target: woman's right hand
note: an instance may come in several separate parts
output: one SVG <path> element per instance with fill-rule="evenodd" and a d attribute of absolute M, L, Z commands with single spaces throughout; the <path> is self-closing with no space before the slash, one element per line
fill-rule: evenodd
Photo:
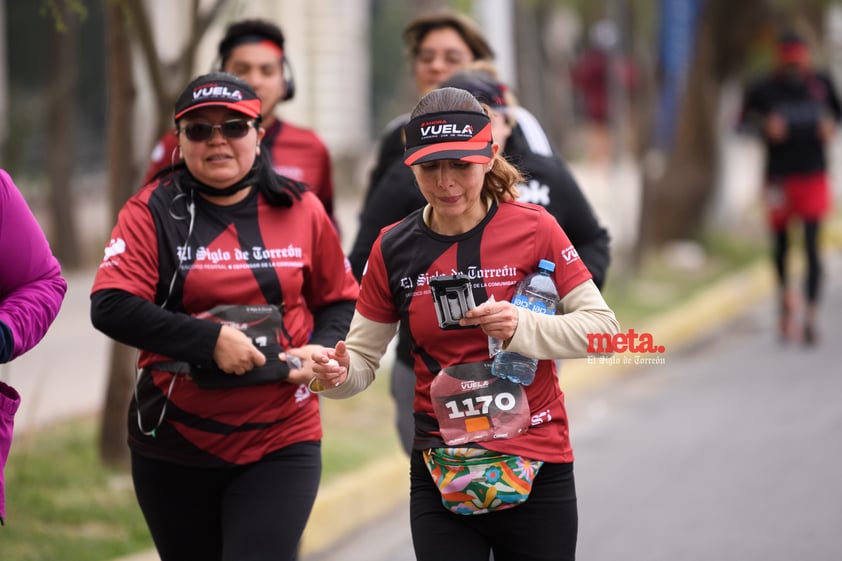
<path fill-rule="evenodd" d="M 487 301 L 466 312 L 465 317 L 458 322 L 463 326 L 479 326 L 487 336 L 506 341 L 512 338 L 518 326 L 519 318 L 518 308 L 509 301 L 496 301 L 492 295 Z"/>
<path fill-rule="evenodd" d="M 333 350 L 329 349 L 312 354 L 313 365 L 312 370 L 315 376 L 311 382 L 311 387 L 315 382 L 320 389 L 328 389 L 339 386 L 346 380 L 350 363 L 350 355 L 348 352 L 344 341 L 339 341 Z"/>
<path fill-rule="evenodd" d="M 213 359 L 219 369 L 229 374 L 242 375 L 256 367 L 265 365 L 266 357 L 258 348 L 254 346 L 250 338 L 242 332 L 230 326 L 222 325 L 213 353 Z"/>

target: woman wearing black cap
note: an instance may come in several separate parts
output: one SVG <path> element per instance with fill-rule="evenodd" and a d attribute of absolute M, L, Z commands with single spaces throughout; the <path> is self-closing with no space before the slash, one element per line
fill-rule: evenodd
<path fill-rule="evenodd" d="M 558 222 L 541 207 L 516 202 L 520 172 L 500 156 L 492 140 L 490 120 L 472 94 L 457 88 L 440 88 L 428 93 L 417 105 L 406 128 L 405 164 L 411 167 L 427 205 L 382 232 L 374 244 L 362 281 L 360 296 L 347 338 L 332 350 L 314 355 L 312 389 L 329 398 L 347 398 L 368 387 L 399 322 L 408 325 L 414 346 L 416 436 L 411 457 L 410 515 L 415 553 L 420 561 L 487 561 L 492 550 L 496 560 L 574 560 L 577 531 L 577 509 L 567 417 L 553 359 L 583 357 L 588 354 L 588 334 L 614 335 L 620 327 Z M 540 259 L 554 260 L 561 315 L 543 315 L 521 310 L 509 302 L 516 284 L 535 269 Z M 489 336 L 504 340 L 507 349 L 540 359 L 535 383 L 524 387 L 489 375 Z"/>
<path fill-rule="evenodd" d="M 499 153 L 515 164 L 524 175 L 524 182 L 518 186 L 521 201 L 541 204 L 554 216 L 572 242 L 599 289 L 603 284 L 610 261 L 610 236 L 599 220 L 564 162 L 558 156 L 543 156 L 529 152 L 524 153 L 510 152 L 508 140 L 511 134 L 511 110 L 514 104 L 513 98 L 502 83 L 492 75 L 486 66 L 477 67 L 473 66 L 450 77 L 443 85 L 466 90 L 487 106 L 491 120 L 493 140 L 500 146 Z M 412 170 L 398 160 L 383 175 L 380 186 L 374 191 L 360 215 L 360 225 L 349 258 L 355 276 L 360 279 L 373 243 L 382 228 L 400 220 L 427 202 L 416 185 Z M 415 430 L 412 412 L 415 378 L 413 371 L 411 353 L 412 339 L 401 324 L 390 379 L 390 392 L 396 403 L 396 424 L 400 441 L 407 454 L 411 451 Z"/>
<path fill-rule="evenodd" d="M 183 163 L 133 196 L 121 210 L 92 289 L 91 322 L 106 335 L 140 350 L 138 363 L 141 370 L 129 418 L 129 441 L 136 494 L 162 561 L 225 559 L 293 559 L 316 495 L 321 470 L 319 400 L 303 384 L 313 376 L 311 354 L 333 345 L 346 333 L 359 288 L 347 266 L 337 235 L 319 200 L 299 183 L 275 174 L 261 146 L 261 102 L 253 89 L 239 78 L 221 72 L 198 77 L 185 89 L 175 104 L 175 127 Z"/>

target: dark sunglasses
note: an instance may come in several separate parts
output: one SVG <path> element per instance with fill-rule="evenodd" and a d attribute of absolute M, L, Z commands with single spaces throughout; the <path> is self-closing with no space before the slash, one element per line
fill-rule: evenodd
<path fill-rule="evenodd" d="M 248 134 L 250 127 L 254 124 L 254 120 L 234 119 L 218 124 L 213 124 L 202 122 L 191 122 L 184 126 L 183 130 L 187 139 L 196 142 L 207 141 L 212 137 L 214 129 L 219 129 L 223 137 L 230 139 L 242 138 Z"/>

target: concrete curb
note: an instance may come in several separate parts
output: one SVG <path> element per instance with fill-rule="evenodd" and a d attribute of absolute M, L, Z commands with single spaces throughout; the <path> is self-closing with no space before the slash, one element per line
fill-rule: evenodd
<path fill-rule="evenodd" d="M 409 499 L 409 459 L 402 451 L 391 456 L 380 459 L 355 473 L 350 473 L 320 488 L 315 505 L 302 539 L 301 551 L 302 557 L 326 550 L 333 545 L 368 521 L 376 519 L 390 510 L 401 501 Z"/>

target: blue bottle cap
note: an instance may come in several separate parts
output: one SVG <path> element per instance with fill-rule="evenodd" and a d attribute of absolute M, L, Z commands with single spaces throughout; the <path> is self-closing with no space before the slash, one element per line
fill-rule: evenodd
<path fill-rule="evenodd" d="M 555 263 L 551 261 L 544 259 L 539 260 L 538 269 L 543 269 L 551 273 L 554 272 L 555 267 Z"/>

